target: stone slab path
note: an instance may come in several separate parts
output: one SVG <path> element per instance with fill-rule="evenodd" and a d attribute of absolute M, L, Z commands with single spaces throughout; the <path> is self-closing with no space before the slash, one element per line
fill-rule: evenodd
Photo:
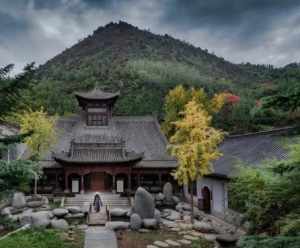
<path fill-rule="evenodd" d="M 84 248 L 118 248 L 116 235 L 113 231 L 106 228 L 97 226 L 98 227 L 90 227 L 86 230 L 85 235 L 85 239 Z"/>

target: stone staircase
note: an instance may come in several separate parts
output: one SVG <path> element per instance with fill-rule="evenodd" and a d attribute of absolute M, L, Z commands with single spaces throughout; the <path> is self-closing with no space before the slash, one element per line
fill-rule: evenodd
<path fill-rule="evenodd" d="M 129 201 L 127 197 L 122 197 L 118 194 L 108 193 L 99 193 L 105 209 L 107 205 L 110 209 L 113 208 L 120 208 L 129 209 L 130 207 Z M 92 205 L 94 198 L 95 193 L 87 193 L 85 194 L 78 194 L 74 197 L 67 197 L 65 198 L 64 207 L 74 206 L 78 206 L 82 208 L 83 209 L 88 210 L 91 203 Z"/>

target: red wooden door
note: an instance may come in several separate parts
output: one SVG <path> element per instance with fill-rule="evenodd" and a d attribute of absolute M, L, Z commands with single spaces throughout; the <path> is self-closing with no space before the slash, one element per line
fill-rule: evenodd
<path fill-rule="evenodd" d="M 104 173 L 92 173 L 91 176 L 91 191 L 105 191 L 107 190 L 105 186 L 105 184 L 106 174 Z"/>

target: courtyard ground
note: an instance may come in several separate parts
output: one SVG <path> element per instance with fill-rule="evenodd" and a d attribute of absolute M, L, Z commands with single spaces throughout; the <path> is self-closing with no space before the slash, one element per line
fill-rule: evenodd
<path fill-rule="evenodd" d="M 155 230 L 145 233 L 137 232 L 128 230 L 121 233 L 119 231 L 118 236 L 122 238 L 118 240 L 119 248 L 146 248 L 148 244 L 149 245 L 152 245 L 155 241 L 159 241 L 172 240 L 174 241 L 183 239 L 183 236 L 178 234 L 177 232 L 173 232 L 169 231 L 166 229 L 158 229 L 160 230 Z M 215 243 L 207 241 L 206 240 L 199 237 L 199 239 L 194 241 L 192 241 L 192 244 L 186 245 L 180 244 L 180 248 L 213 248 Z"/>

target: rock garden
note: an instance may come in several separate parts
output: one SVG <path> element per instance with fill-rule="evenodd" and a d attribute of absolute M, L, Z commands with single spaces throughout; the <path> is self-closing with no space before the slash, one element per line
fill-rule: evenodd
<path fill-rule="evenodd" d="M 121 247 L 127 247 L 131 242 L 130 237 L 136 240 L 140 237 L 144 246 L 137 245 L 129 247 L 146 247 L 150 248 L 165 247 L 184 247 L 192 244 L 206 241 L 208 245 L 219 246 L 234 245 L 242 233 L 238 231 L 233 227 L 223 222 L 204 213 L 198 209 L 194 207 L 195 219 L 193 225 L 191 221 L 191 208 L 190 204 L 181 201 L 180 198 L 174 195 L 171 184 L 166 183 L 163 192 L 153 195 L 148 192 L 143 188 L 139 187 L 136 192 L 134 198 L 134 204 L 131 209 L 127 210 L 121 209 L 113 209 L 109 212 L 113 221 L 106 222 L 106 227 L 110 228 L 118 233 L 119 241 Z M 120 217 L 122 221 L 118 220 Z"/>

